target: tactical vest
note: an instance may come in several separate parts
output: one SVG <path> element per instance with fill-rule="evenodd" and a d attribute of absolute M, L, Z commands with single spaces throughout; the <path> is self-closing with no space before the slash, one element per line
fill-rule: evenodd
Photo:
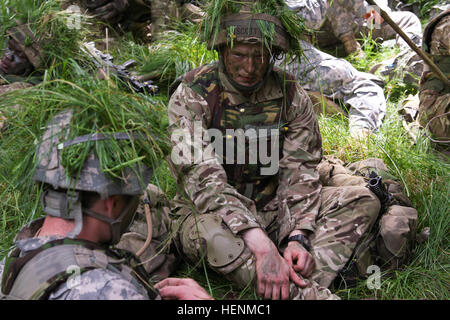
<path fill-rule="evenodd" d="M 296 90 L 295 77 L 275 67 L 272 72 L 284 93 L 282 98 L 265 101 L 255 104 L 248 102 L 235 106 L 231 105 L 220 79 L 218 63 L 214 63 L 209 65 L 193 70 L 184 75 L 182 81 L 185 85 L 204 98 L 208 104 L 212 118 L 211 123 L 207 124 L 208 129 L 218 129 L 222 133 L 223 141 L 223 152 L 222 163 L 227 175 L 228 181 L 239 193 L 255 201 L 257 209 L 261 209 L 274 198 L 279 183 L 278 168 L 277 173 L 269 175 L 262 174 L 262 169 L 268 167 L 267 163 L 262 164 L 259 153 L 262 146 L 268 157 L 272 155 L 275 139 L 279 139 L 277 161 L 281 160 L 284 136 L 288 108 L 292 103 Z M 245 150 L 245 156 L 238 157 L 239 150 Z M 245 142 L 245 146 L 238 148 L 240 139 Z M 181 82 L 179 79 L 172 85 L 173 89 Z M 227 130 L 232 129 L 235 134 L 231 136 Z M 235 148 L 233 152 L 227 153 L 231 148 Z M 231 153 L 233 158 L 227 157 Z"/>
<path fill-rule="evenodd" d="M 158 291 L 145 282 L 150 278 L 141 265 L 139 259 L 126 250 L 109 249 L 89 241 L 66 239 L 60 239 L 46 243 L 38 249 L 29 252 L 20 258 L 20 251 L 17 247 L 6 260 L 1 285 L 0 299 L 46 300 L 52 292 L 60 285 L 70 280 L 77 281 L 73 277 L 75 272 L 80 271 L 75 275 L 80 275 L 86 271 L 100 268 L 121 274 L 123 278 L 131 283 L 143 285 L 151 300 L 159 298 Z"/>
<path fill-rule="evenodd" d="M 431 90 L 443 94 L 450 93 L 450 88 L 445 86 L 445 84 L 433 73 L 428 65 L 426 65 L 421 79 L 420 90 Z M 448 10 L 433 18 L 427 25 L 424 30 L 423 45 L 425 52 L 430 53 L 431 47 L 432 35 L 436 26 L 442 19 L 450 14 L 450 10 Z M 440 70 L 450 79 L 450 56 L 446 55 L 430 55 L 430 57 Z"/>

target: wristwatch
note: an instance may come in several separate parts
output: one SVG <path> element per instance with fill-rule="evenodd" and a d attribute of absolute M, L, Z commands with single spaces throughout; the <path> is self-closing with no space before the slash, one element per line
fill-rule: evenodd
<path fill-rule="evenodd" d="M 292 236 L 288 238 L 288 242 L 295 241 L 299 242 L 307 251 L 310 251 L 311 248 L 310 244 L 310 240 L 309 242 L 308 238 L 301 234 L 297 234 L 297 235 Z"/>

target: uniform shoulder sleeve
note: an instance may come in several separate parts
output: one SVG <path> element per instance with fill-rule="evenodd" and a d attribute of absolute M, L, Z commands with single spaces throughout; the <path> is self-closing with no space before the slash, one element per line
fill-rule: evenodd
<path fill-rule="evenodd" d="M 149 300 L 148 296 L 145 290 L 140 284 L 131 282 L 125 279 L 119 274 L 108 270 L 100 269 L 95 269 L 82 273 L 80 276 L 75 274 L 71 277 L 66 282 L 61 285 L 49 296 L 49 300 Z"/>

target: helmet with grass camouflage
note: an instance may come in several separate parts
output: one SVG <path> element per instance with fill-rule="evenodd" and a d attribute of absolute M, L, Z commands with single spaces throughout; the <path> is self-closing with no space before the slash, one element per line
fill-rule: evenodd
<path fill-rule="evenodd" d="M 269 0 L 245 0 L 237 2 L 234 4 L 223 4 L 218 6 L 223 8 L 219 14 L 215 13 L 211 8 L 218 7 L 214 2 L 220 3 L 222 0 L 215 0 L 206 11 L 206 15 L 203 24 L 203 28 L 207 31 L 205 36 L 208 41 L 208 49 L 217 49 L 224 45 L 231 45 L 235 42 L 254 43 L 261 43 L 272 49 L 285 53 L 294 47 L 298 47 L 298 41 L 295 39 L 303 32 L 303 25 L 297 16 L 293 14 L 289 9 L 285 7 L 283 1 Z M 216 15 L 221 18 L 216 19 Z"/>
<path fill-rule="evenodd" d="M 36 39 L 28 24 L 20 24 L 20 22 L 17 26 L 9 28 L 6 32 L 6 34 L 9 38 L 14 39 L 17 44 L 21 50 L 26 56 L 29 61 L 33 66 L 37 70 L 43 67 L 44 61 L 44 53 L 42 48 Z"/>
<path fill-rule="evenodd" d="M 61 163 L 61 153 L 63 149 L 76 144 L 109 139 L 130 139 L 131 137 L 125 133 L 108 136 L 101 134 L 94 134 L 78 137 L 69 141 L 64 141 L 70 127 L 70 123 L 73 116 L 73 110 L 69 110 L 57 114 L 50 122 L 37 149 L 38 164 L 35 175 L 35 180 L 51 185 L 55 189 L 69 189 L 81 191 L 88 191 L 100 194 L 103 199 L 113 195 L 121 194 L 124 195 L 140 195 L 144 192 L 140 180 L 136 173 L 138 171 L 145 183 L 144 188 L 152 175 L 152 171 L 146 167 L 142 166 L 141 170 L 134 170 L 130 168 L 125 169 L 123 173 L 122 179 L 114 179 L 104 174 L 100 169 L 98 158 L 92 152 L 87 156 L 81 171 L 76 177 L 70 177 Z"/>
<path fill-rule="evenodd" d="M 113 220 L 81 207 L 81 197 L 83 191 L 97 193 L 104 199 L 114 195 L 122 195 L 137 196 L 142 194 L 152 175 L 152 170 L 143 165 L 132 167 L 128 167 L 123 170 L 121 179 L 111 177 L 102 172 L 98 158 L 92 151 L 87 155 L 82 168 L 76 176 L 70 176 L 62 164 L 61 154 L 64 149 L 76 144 L 102 140 L 115 139 L 119 140 L 132 139 L 128 133 L 122 133 L 108 136 L 104 134 L 93 134 L 77 137 L 68 141 L 66 138 L 70 130 L 71 121 L 73 117 L 73 110 L 69 109 L 56 115 L 49 123 L 36 151 L 37 165 L 34 180 L 52 187 L 45 190 L 42 196 L 42 204 L 45 214 L 75 221 L 75 228 L 68 236 L 72 238 L 76 237 L 82 229 L 82 212 L 111 224 L 113 238 L 112 243 L 118 243 L 121 234 L 125 231 L 132 219 L 130 212 L 136 209 L 138 197 L 134 197 L 128 206 L 117 219 Z"/>

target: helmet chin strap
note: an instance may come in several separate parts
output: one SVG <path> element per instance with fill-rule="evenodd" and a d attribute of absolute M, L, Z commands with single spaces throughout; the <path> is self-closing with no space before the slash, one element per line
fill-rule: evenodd
<path fill-rule="evenodd" d="M 74 220 L 75 224 L 74 229 L 67 234 L 67 238 L 75 239 L 80 233 L 83 227 L 83 213 L 94 218 L 105 222 L 110 225 L 112 238 L 111 243 L 116 245 L 120 240 L 121 236 L 128 228 L 132 223 L 139 201 L 139 197 L 133 197 L 122 211 L 117 219 L 113 219 L 88 209 L 82 208 L 81 203 L 81 198 L 79 192 L 73 192 L 70 196 L 69 194 L 52 190 L 46 190 L 41 197 L 42 206 L 45 213 L 51 216 L 61 218 L 67 220 Z"/>
<path fill-rule="evenodd" d="M 134 219 L 137 207 L 139 203 L 139 197 L 134 197 L 121 212 L 118 218 L 114 219 L 105 216 L 89 209 L 83 209 L 83 213 L 94 218 L 99 220 L 105 222 L 110 225 L 111 234 L 112 238 L 111 240 L 111 244 L 117 244 L 120 240 L 122 234 L 126 232 Z"/>

